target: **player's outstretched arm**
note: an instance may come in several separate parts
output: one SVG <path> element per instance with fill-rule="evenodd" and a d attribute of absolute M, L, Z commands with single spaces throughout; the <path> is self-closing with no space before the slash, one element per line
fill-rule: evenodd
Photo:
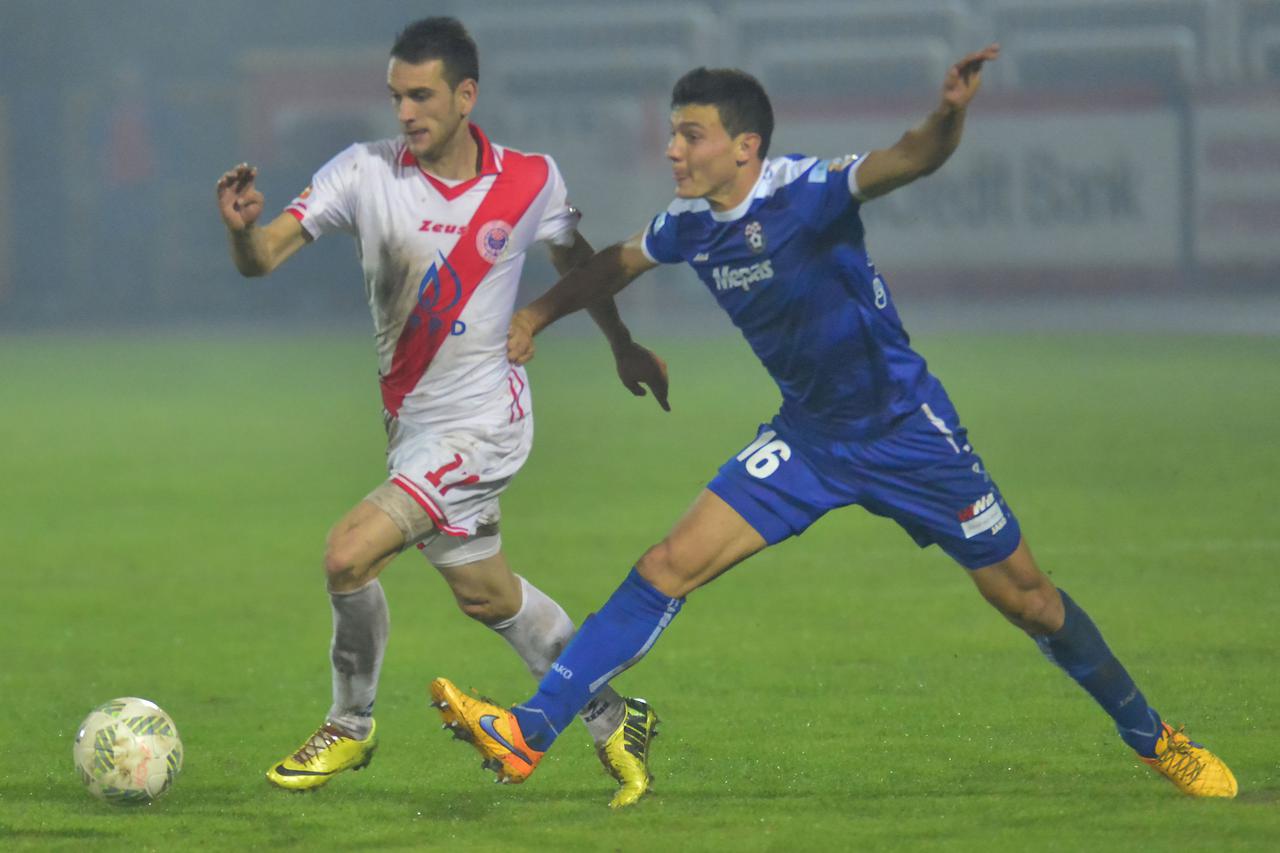
<path fill-rule="evenodd" d="M 227 229 L 231 254 L 238 271 L 245 276 L 262 276 L 267 274 L 307 243 L 307 235 L 293 215 L 282 214 L 265 226 L 259 227 L 257 223 L 263 210 L 264 196 L 255 186 L 257 168 L 243 163 L 222 174 L 216 184 L 216 194 L 219 211 Z"/>
<path fill-rule="evenodd" d="M 981 50 L 968 55 L 948 69 L 942 88 L 941 102 L 922 124 L 906 133 L 892 147 L 871 151 L 857 167 L 856 177 L 859 194 L 866 199 L 877 197 L 933 172 L 945 162 L 958 145 L 961 137 L 966 109 L 980 87 L 982 65 L 999 57 L 999 45 L 991 44 Z"/>
<path fill-rule="evenodd" d="M 584 263 L 574 268 L 542 296 L 517 312 L 513 318 L 508 337 L 508 356 L 510 361 L 517 364 L 527 363 L 534 355 L 533 337 L 543 329 L 563 316 L 588 307 L 602 299 L 613 297 L 638 276 L 655 266 L 642 249 L 643 231 L 621 243 L 612 245 L 594 254 Z"/>
<path fill-rule="evenodd" d="M 667 399 L 668 377 L 666 364 L 659 356 L 633 340 L 629 330 L 622 320 L 612 294 L 592 302 L 586 309 L 609 343 L 614 356 L 617 372 L 624 386 L 636 396 L 646 396 L 646 386 L 653 391 L 655 399 L 664 410 L 670 411 Z M 595 253 L 586 239 L 575 230 L 573 243 L 567 246 L 551 246 L 552 261 L 558 272 L 564 276 L 591 260 Z"/>
<path fill-rule="evenodd" d="M 586 309 L 615 352 L 631 343 L 630 332 L 622 320 L 611 295 L 591 303 Z M 596 253 L 586 239 L 575 229 L 572 244 L 565 246 L 551 245 L 552 261 L 558 273 L 563 277 L 589 261 Z"/>

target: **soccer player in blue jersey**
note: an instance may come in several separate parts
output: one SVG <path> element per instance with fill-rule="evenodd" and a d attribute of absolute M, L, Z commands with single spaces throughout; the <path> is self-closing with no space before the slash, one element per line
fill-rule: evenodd
<path fill-rule="evenodd" d="M 829 160 L 798 156 L 767 158 L 773 120 L 768 97 L 756 79 L 738 70 L 696 68 L 674 85 L 669 150 L 678 198 L 640 233 L 600 252 L 513 318 L 508 355 L 519 363 L 533 356 L 532 336 L 556 319 L 613 293 L 659 263 L 689 263 L 742 333 L 782 391 L 782 408 L 745 448 L 733 454 L 664 539 L 646 551 L 610 599 L 586 621 L 529 700 L 508 709 L 462 694 L 448 679 L 437 679 L 430 688 L 447 726 L 476 746 L 501 781 L 522 782 L 579 709 L 611 679 L 644 656 L 681 609 L 685 596 L 756 552 L 800 533 L 831 509 L 855 504 L 897 522 L 921 547 L 936 544 L 969 572 L 980 594 L 1093 697 L 1112 718 L 1122 740 L 1181 790 L 1194 796 L 1233 797 L 1238 783 L 1221 759 L 1164 722 L 1108 647 L 1086 612 L 1039 570 L 1010 507 L 978 456 L 947 394 L 908 340 L 883 278 L 868 258 L 860 205 L 935 171 L 959 144 L 967 106 L 979 88 L 981 67 L 999 56 L 994 44 L 961 60 L 945 75 L 940 106 L 890 148 Z"/>

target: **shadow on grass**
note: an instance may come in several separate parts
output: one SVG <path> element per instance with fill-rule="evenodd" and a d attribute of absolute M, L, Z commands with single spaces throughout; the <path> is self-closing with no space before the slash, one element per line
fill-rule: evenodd
<path fill-rule="evenodd" d="M 1280 803 L 1280 786 L 1251 787 L 1242 791 L 1236 796 L 1236 801 L 1241 804 L 1271 806 Z"/>

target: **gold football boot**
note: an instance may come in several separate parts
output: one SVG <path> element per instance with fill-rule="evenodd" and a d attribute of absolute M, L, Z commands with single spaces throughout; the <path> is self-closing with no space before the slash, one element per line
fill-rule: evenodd
<path fill-rule="evenodd" d="M 625 710 L 624 717 L 618 728 L 597 750 L 597 755 L 608 773 L 621 785 L 609 804 L 610 808 L 618 809 L 636 803 L 650 788 L 653 778 L 648 768 L 648 753 L 652 739 L 656 736 L 659 719 L 644 699 L 628 698 L 624 700 Z"/>
<path fill-rule="evenodd" d="M 369 764 L 377 748 L 376 723 L 364 740 L 358 740 L 350 737 L 327 721 L 293 754 L 283 759 L 266 773 L 268 781 L 281 788 L 293 791 L 307 791 L 317 789 L 326 784 L 332 776 L 349 769 L 355 771 L 361 770 Z"/>

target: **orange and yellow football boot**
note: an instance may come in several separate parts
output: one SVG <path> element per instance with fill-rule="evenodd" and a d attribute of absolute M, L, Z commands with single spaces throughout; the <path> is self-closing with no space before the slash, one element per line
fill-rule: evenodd
<path fill-rule="evenodd" d="M 510 711 L 487 700 L 463 694 L 449 679 L 437 678 L 430 685 L 432 704 L 440 713 L 444 728 L 452 731 L 455 738 L 469 742 L 483 758 L 482 766 L 495 772 L 499 783 L 519 784 L 529 777 L 544 754 L 529 747 L 522 736 L 518 723 Z"/>
<path fill-rule="evenodd" d="M 1163 731 L 1156 745 L 1154 758 L 1141 757 L 1143 761 L 1169 780 L 1181 791 L 1191 796 L 1234 798 L 1238 791 L 1238 784 L 1232 773 L 1223 761 L 1202 745 L 1192 741 L 1184 734 L 1182 728 L 1174 730 L 1166 723 L 1162 723 Z"/>

